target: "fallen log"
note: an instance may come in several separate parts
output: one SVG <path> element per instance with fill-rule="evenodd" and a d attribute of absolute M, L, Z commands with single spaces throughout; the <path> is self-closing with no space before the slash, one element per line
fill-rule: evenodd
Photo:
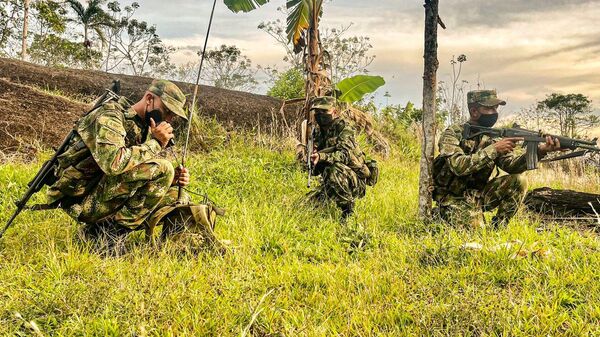
<path fill-rule="evenodd" d="M 526 197 L 524 203 L 529 210 L 555 220 L 572 220 L 574 219 L 598 222 L 600 207 L 600 195 L 570 190 L 559 190 L 545 187 L 535 189 L 529 192 Z"/>

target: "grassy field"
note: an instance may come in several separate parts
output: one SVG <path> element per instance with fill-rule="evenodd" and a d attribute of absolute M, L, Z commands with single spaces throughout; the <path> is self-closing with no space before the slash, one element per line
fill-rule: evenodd
<path fill-rule="evenodd" d="M 418 161 L 399 152 L 381 163 L 381 181 L 357 204 L 357 214 L 347 226 L 338 224 L 339 211 L 331 205 L 315 210 L 304 204 L 305 176 L 294 163 L 292 152 L 235 140 L 227 146 L 191 159 L 192 188 L 207 193 L 228 212 L 217 224 L 217 236 L 231 240 L 232 253 L 220 257 L 206 252 L 194 257 L 170 246 L 154 249 L 147 246 L 140 234 L 128 240 L 129 253 L 119 258 L 102 258 L 74 236 L 78 226 L 59 211 L 24 212 L 0 244 L 0 335 L 113 336 L 381 336 L 600 336 L 600 244 L 597 235 L 554 224 L 542 224 L 523 214 L 501 231 L 452 229 L 441 224 L 425 225 L 416 221 Z M 6 221 L 13 209 L 13 203 L 39 165 L 11 163 L 0 166 L 0 184 L 4 190 L 0 206 L 1 222 Z M 554 175 L 543 173 L 527 173 L 533 185 L 562 186 Z M 599 192 L 596 176 L 588 179 L 587 190 Z M 479 243 L 483 249 L 463 248 L 464 243 Z"/>

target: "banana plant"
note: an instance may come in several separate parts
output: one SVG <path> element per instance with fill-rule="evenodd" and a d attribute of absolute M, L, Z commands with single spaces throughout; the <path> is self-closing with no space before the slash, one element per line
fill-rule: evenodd
<path fill-rule="evenodd" d="M 339 93 L 337 99 L 344 102 L 351 103 L 357 102 L 366 95 L 375 91 L 386 83 L 382 76 L 357 75 L 341 81 L 335 86 Z"/>

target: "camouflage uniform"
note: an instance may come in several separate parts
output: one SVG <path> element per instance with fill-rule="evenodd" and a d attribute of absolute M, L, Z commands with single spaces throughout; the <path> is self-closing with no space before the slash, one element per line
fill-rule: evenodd
<path fill-rule="evenodd" d="M 463 133 L 464 125 L 451 125 L 444 131 L 439 141 L 440 155 L 434 160 L 434 187 L 433 196 L 438 205 L 443 219 L 457 226 L 481 226 L 483 222 L 483 211 L 490 211 L 497 208 L 497 213 L 492 222 L 494 226 L 507 223 L 514 216 L 524 197 L 526 189 L 526 184 L 520 174 L 527 169 L 525 153 L 517 149 L 513 152 L 502 155 L 497 152 L 492 144 L 499 139 L 492 139 L 485 135 L 470 139 L 465 139 Z M 489 90 L 482 90 L 469 93 L 468 98 L 469 103 L 483 103 L 493 107 L 504 102 L 497 99 L 495 91 Z M 503 170 L 509 175 L 499 176 L 499 169 Z M 490 180 L 494 172 L 496 177 Z"/>
<path fill-rule="evenodd" d="M 360 149 L 354 135 L 354 131 L 345 120 L 339 117 L 334 119 L 327 130 L 320 128 L 316 130 L 315 141 L 316 147 L 319 154 L 319 160 L 313 171 L 313 175 L 321 175 L 323 183 L 310 193 L 310 197 L 317 200 L 332 199 L 342 210 L 344 218 L 352 213 L 356 199 L 364 197 L 366 192 L 366 182 L 370 175 L 369 169 L 365 164 L 366 159 L 365 155 Z M 322 97 L 316 99 L 312 106 L 313 109 L 328 109 L 333 106 L 330 97 Z"/>
<path fill-rule="evenodd" d="M 58 179 L 49 189 L 47 194 L 49 204 L 58 203 L 71 216 L 78 221 L 90 224 L 109 219 L 130 229 L 137 229 L 153 210 L 176 201 L 178 188 L 171 185 L 174 178 L 174 167 L 170 162 L 159 157 L 162 148 L 159 142 L 152 137 L 146 124 L 131 107 L 125 98 L 121 98 L 117 101 L 109 102 L 78 121 L 75 127 L 77 134 L 64 152 L 58 157 L 59 167 L 55 173 Z M 187 119 L 183 107 L 185 96 L 173 83 L 162 80 L 155 80 L 148 90 L 161 98 L 165 106 L 175 114 Z"/>

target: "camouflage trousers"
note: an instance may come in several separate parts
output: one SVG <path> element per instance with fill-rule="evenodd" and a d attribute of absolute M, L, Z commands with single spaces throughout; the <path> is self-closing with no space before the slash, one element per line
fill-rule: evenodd
<path fill-rule="evenodd" d="M 154 159 L 141 164 L 130 170 L 120 175 L 102 177 L 98 184 L 90 194 L 85 197 L 81 203 L 73 206 L 67 212 L 79 221 L 90 224 L 98 222 L 108 218 L 117 223 L 131 229 L 138 229 L 145 219 L 155 210 L 163 206 L 172 204 L 177 201 L 178 190 L 176 186 L 171 187 L 174 176 L 174 167 L 169 161 L 162 159 Z M 190 197 L 185 195 L 186 200 Z"/>
<path fill-rule="evenodd" d="M 502 225 L 506 225 L 518 210 L 523 201 L 526 190 L 526 183 L 522 177 L 516 174 L 499 177 L 491 180 L 486 185 L 482 191 L 472 190 L 468 191 L 461 197 L 448 195 L 441 198 L 438 202 L 441 218 L 454 226 L 477 227 L 481 227 L 485 223 L 483 213 L 497 209 L 497 213 L 492 220 L 492 224 L 496 227 Z"/>
<path fill-rule="evenodd" d="M 321 185 L 309 193 L 309 198 L 313 200 L 323 200 L 327 199 L 332 200 L 343 210 L 349 208 L 353 208 L 356 199 L 364 197 L 366 192 L 366 183 L 365 179 L 360 179 L 354 171 L 349 166 L 337 163 L 326 167 L 323 171 L 322 176 L 323 180 Z"/>

